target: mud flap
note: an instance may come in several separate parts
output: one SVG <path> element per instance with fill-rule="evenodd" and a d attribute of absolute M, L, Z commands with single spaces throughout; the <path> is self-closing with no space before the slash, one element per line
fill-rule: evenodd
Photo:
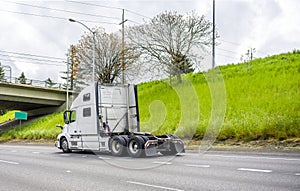
<path fill-rule="evenodd" d="M 148 156 L 157 156 L 158 152 L 157 154 L 157 150 L 155 145 L 151 145 L 146 149 L 145 150 L 145 155 Z"/>
<path fill-rule="evenodd" d="M 181 142 L 176 142 L 178 143 L 174 143 L 175 149 L 177 153 L 185 153 L 184 144 Z"/>

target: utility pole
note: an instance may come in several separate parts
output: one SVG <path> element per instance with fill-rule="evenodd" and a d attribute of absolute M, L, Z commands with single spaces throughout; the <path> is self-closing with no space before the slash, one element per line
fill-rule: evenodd
<path fill-rule="evenodd" d="M 213 39 L 212 48 L 212 68 L 216 67 L 215 66 L 215 0 L 213 0 L 213 37 L 212 41 Z"/>
<path fill-rule="evenodd" d="M 67 61 L 67 76 L 66 91 L 66 110 L 70 109 L 69 108 L 69 84 L 68 86 L 69 82 L 69 70 L 70 60 L 69 58 L 71 54 L 71 50 L 69 49 L 68 48 Z"/>
<path fill-rule="evenodd" d="M 124 23 L 128 20 L 126 19 L 125 21 L 124 16 L 124 9 L 122 9 L 122 22 L 118 25 L 122 25 L 122 83 L 125 84 L 125 63 L 124 50 L 125 46 L 124 33 Z"/>

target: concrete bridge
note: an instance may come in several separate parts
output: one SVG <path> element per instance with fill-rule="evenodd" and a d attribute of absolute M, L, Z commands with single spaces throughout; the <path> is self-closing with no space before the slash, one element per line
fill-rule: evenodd
<path fill-rule="evenodd" d="M 30 117 L 48 114 L 51 113 L 65 109 L 66 95 L 66 90 L 55 88 L 41 87 L 24 84 L 17 84 L 2 82 L 0 82 L 0 109 L 15 110 L 20 110 L 28 112 L 28 116 Z"/>

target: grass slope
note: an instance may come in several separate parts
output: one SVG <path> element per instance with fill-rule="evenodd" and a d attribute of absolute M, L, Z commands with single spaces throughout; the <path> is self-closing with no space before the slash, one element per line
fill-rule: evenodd
<path fill-rule="evenodd" d="M 27 124 L 23 125 L 20 127 L 18 126 L 5 132 L 0 135 L 0 141 L 5 141 L 15 139 L 28 139 L 32 140 L 49 139 L 54 140 L 61 131 L 61 129 L 56 127 L 56 124 L 63 124 L 63 117 L 62 113 L 55 113 L 39 119 L 37 119 Z"/>
<path fill-rule="evenodd" d="M 233 139 L 246 141 L 253 140 L 274 138 L 279 140 L 283 140 L 289 138 L 300 137 L 300 51 L 295 51 L 292 53 L 283 54 L 254 60 L 249 63 L 223 66 L 219 67 L 225 81 L 226 93 L 226 109 L 225 118 L 217 140 Z M 169 85 L 169 81 L 159 81 L 144 83 L 139 85 L 139 106 L 142 131 L 148 131 L 156 134 L 175 133 L 183 137 L 187 137 L 202 138 L 210 122 L 213 104 L 210 89 L 207 82 L 209 75 L 212 70 L 207 73 L 199 73 L 184 75 L 188 83 Z M 0 135 L 0 140 L 21 139 L 54 139 L 61 130 L 54 125 L 58 123 L 63 124 L 62 113 L 56 113 L 18 128 L 7 131 Z"/>
<path fill-rule="evenodd" d="M 300 86 L 300 51 L 295 51 L 292 53 L 282 54 L 260 59 L 253 60 L 252 62 L 235 65 L 219 66 L 225 82 L 226 92 L 226 112 L 224 122 L 218 138 L 219 140 L 232 139 L 248 141 L 252 140 L 273 138 L 282 140 L 293 137 L 300 137 L 300 96 L 299 92 Z M 158 81 L 143 84 L 139 86 L 139 93 L 140 111 L 142 126 L 142 130 L 150 131 L 160 134 L 176 132 L 182 136 L 189 136 L 190 125 L 182 131 L 176 131 L 181 120 L 190 120 L 181 118 L 182 112 L 188 112 L 181 108 L 182 105 L 174 88 L 170 87 L 167 82 Z M 194 137 L 202 138 L 209 123 L 212 105 L 210 90 L 206 79 L 208 73 L 202 74 L 187 74 L 186 76 L 193 85 L 197 94 L 200 107 L 199 124 L 194 124 L 195 132 Z M 161 115 L 165 116 L 165 121 L 160 124 L 156 123 L 155 114 L 155 110 L 159 113 L 165 111 Z M 191 103 L 190 108 L 193 110 L 196 105 Z M 189 89 L 181 87 L 181 92 Z"/>

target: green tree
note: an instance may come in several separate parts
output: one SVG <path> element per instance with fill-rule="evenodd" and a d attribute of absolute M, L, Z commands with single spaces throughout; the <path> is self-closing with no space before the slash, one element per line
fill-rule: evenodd
<path fill-rule="evenodd" d="M 52 87 L 57 84 L 55 83 L 49 78 L 46 80 L 45 81 L 46 87 Z"/>
<path fill-rule="evenodd" d="M 23 71 L 18 79 L 19 83 L 24 84 L 26 84 L 27 77 L 26 79 L 25 75 Z"/>
<path fill-rule="evenodd" d="M 172 56 L 172 65 L 171 63 L 172 68 L 170 68 L 174 71 L 170 72 L 173 74 L 171 75 L 176 75 L 177 73 L 184 74 L 182 73 L 186 74 L 194 71 L 193 65 L 187 57 L 188 56 L 181 54 L 183 53 L 179 53 Z"/>

